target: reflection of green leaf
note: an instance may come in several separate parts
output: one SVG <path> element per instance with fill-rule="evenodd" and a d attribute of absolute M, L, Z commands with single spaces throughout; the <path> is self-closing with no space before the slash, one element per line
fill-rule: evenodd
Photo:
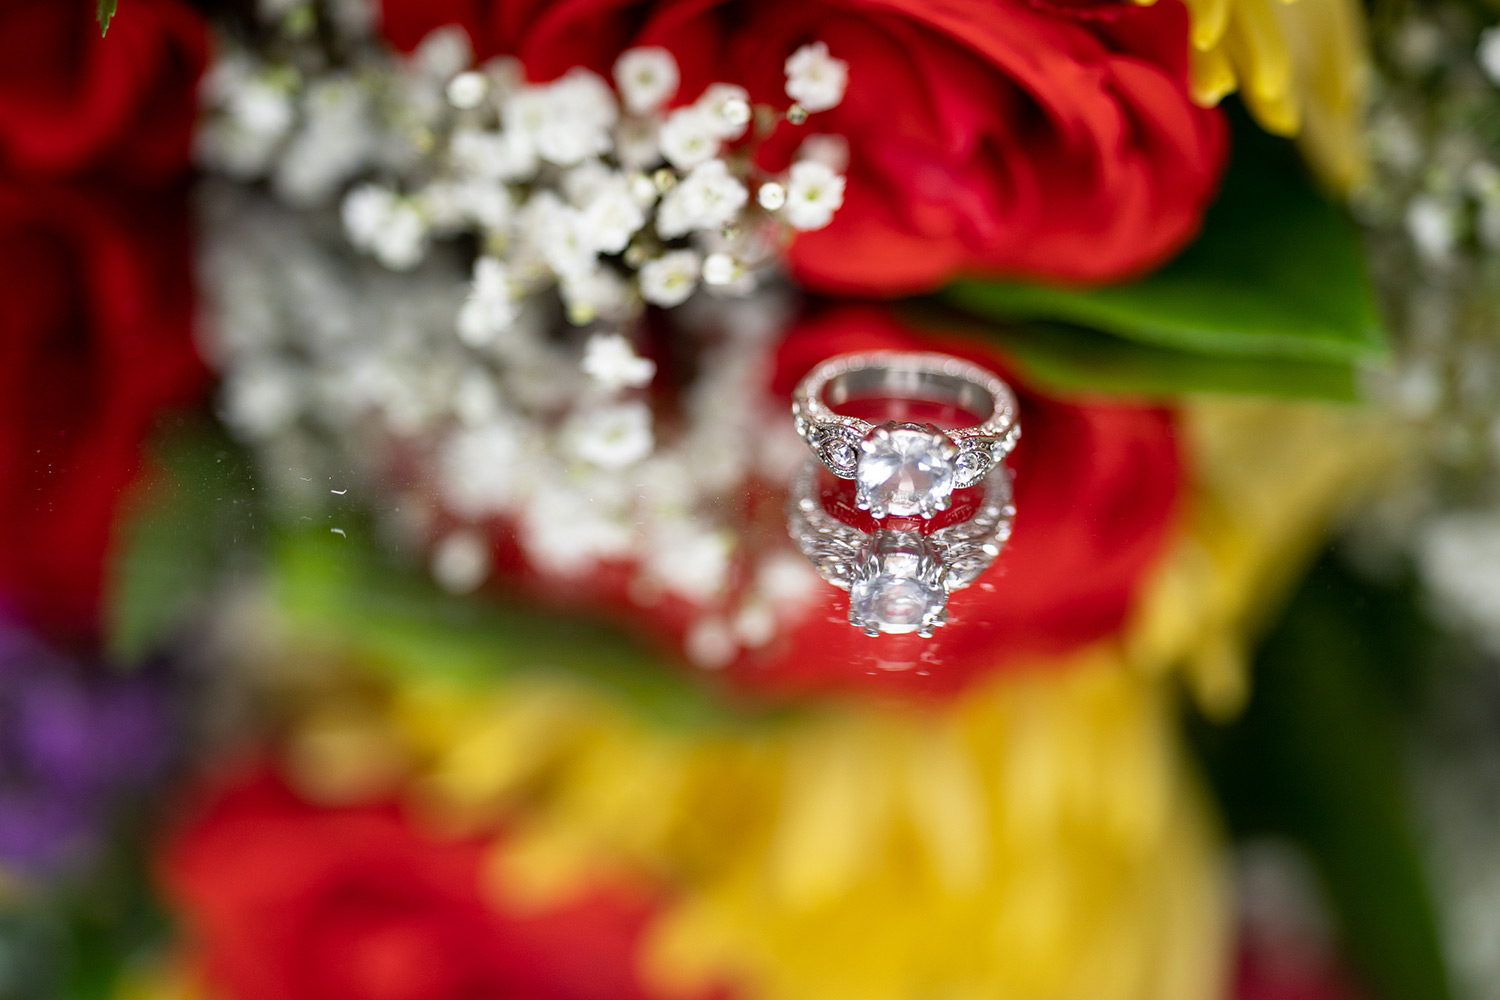
<path fill-rule="evenodd" d="M 1402 708 L 1410 703 L 1424 656 L 1427 629 L 1407 591 L 1377 591 L 1327 560 L 1311 574 L 1257 658 L 1253 698 L 1243 718 L 1228 728 L 1203 732 L 1204 755 L 1231 823 L 1240 834 L 1272 833 L 1291 837 L 1307 851 L 1320 873 L 1339 922 L 1347 952 L 1364 979 L 1370 995 L 1391 1000 L 1446 1000 L 1450 996 L 1429 892 L 1413 830 L 1401 761 Z"/>
<path fill-rule="evenodd" d="M 1289 144 L 1241 127 L 1223 193 L 1208 214 L 1203 233 L 1196 242 L 1158 272 L 1134 282 L 1091 290 L 1005 282 L 965 281 L 946 292 L 949 302 L 988 318 L 1053 320 L 1084 326 L 1143 343 L 1220 357 L 1275 358 L 1346 363 L 1382 354 L 1385 348 L 1357 232 L 1347 216 L 1313 189 Z"/>
<path fill-rule="evenodd" d="M 111 21 L 117 11 L 118 0 L 98 0 L 96 12 L 101 32 L 101 37 L 105 36 Z"/>
<path fill-rule="evenodd" d="M 687 676 L 686 668 L 613 628 L 573 614 L 549 614 L 491 593 L 459 598 L 441 592 L 422 575 L 395 565 L 357 542 L 364 532 L 351 532 L 349 539 L 304 533 L 284 537 L 274 561 L 277 598 L 305 640 L 355 652 L 363 663 L 398 674 L 437 676 L 477 686 L 528 673 L 557 672 L 610 692 L 658 722 L 671 725 L 732 722 L 739 714 Z"/>
<path fill-rule="evenodd" d="M 136 662 L 162 645 L 208 593 L 214 580 L 237 559 L 245 557 L 263 533 L 246 456 L 215 431 L 200 427 L 178 433 L 158 443 L 154 472 L 132 498 L 133 515 L 123 523 L 110 565 L 110 594 L 106 624 L 111 653 L 123 662 Z"/>

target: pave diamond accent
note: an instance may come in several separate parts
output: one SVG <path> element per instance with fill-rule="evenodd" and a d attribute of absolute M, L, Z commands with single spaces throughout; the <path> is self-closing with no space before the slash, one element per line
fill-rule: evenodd
<path fill-rule="evenodd" d="M 848 478 L 853 476 L 858 460 L 861 439 L 855 431 L 840 427 L 828 427 L 817 430 L 815 448 L 824 464 L 836 474 Z"/>
<path fill-rule="evenodd" d="M 944 566 L 929 542 L 916 532 L 876 530 L 860 549 L 850 583 L 849 622 L 869 635 L 916 633 L 924 637 L 932 636 L 933 629 L 945 623 L 948 591 L 944 584 Z"/>
<path fill-rule="evenodd" d="M 954 489 L 965 489 L 973 486 L 983 480 L 995 465 L 991 444 L 987 441 L 966 442 L 955 461 Z"/>
<path fill-rule="evenodd" d="M 959 451 L 949 437 L 934 426 L 889 422 L 871 430 L 861 443 L 856 471 L 856 505 L 878 520 L 890 515 L 930 518 L 950 505 L 955 482 L 955 460 Z"/>

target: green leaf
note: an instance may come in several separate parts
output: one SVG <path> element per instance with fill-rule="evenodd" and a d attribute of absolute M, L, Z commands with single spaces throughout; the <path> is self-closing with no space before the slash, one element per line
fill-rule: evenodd
<path fill-rule="evenodd" d="M 963 281 L 944 293 L 948 301 L 987 318 L 1053 320 L 1091 328 L 1145 344 L 1224 358 L 1284 359 L 1346 364 L 1383 355 L 1386 348 L 1356 228 L 1347 215 L 1315 190 L 1289 143 L 1263 135 L 1252 127 L 1237 129 L 1235 147 L 1222 195 L 1209 212 L 1202 235 L 1178 257 L 1157 272 L 1136 282 L 1091 289 L 986 281 Z"/>
<path fill-rule="evenodd" d="M 101 31 L 101 37 L 106 36 L 109 25 L 117 10 L 118 0 L 97 0 L 96 14 Z"/>
<path fill-rule="evenodd" d="M 987 327 L 975 334 L 997 345 L 1013 360 L 1030 383 L 1059 395 L 1102 394 L 1169 400 L 1191 393 L 1218 393 L 1349 402 L 1361 398 L 1355 368 L 1346 364 L 1271 358 L 1224 358 L 1129 341 L 1083 328 L 1053 323 L 1030 323 Z"/>
<path fill-rule="evenodd" d="M 1388 1000 L 1449 1000 L 1451 995 L 1440 947 L 1432 899 L 1415 833 L 1403 762 L 1404 713 L 1414 704 L 1430 654 L 1431 630 L 1417 608 L 1414 586 L 1380 591 L 1327 558 L 1309 576 L 1256 659 L 1253 696 L 1244 716 L 1229 728 L 1200 730 L 1198 741 L 1228 818 L 1237 835 L 1276 834 L 1299 843 L 1314 863 L 1336 915 L 1345 950 L 1371 996 Z"/>
<path fill-rule="evenodd" d="M 267 539 L 247 457 L 217 430 L 199 426 L 180 430 L 155 444 L 153 468 L 133 496 L 109 565 L 109 598 L 106 614 L 107 643 L 111 654 L 124 664 L 135 663 L 159 649 L 210 594 L 216 581 L 238 561 L 250 560 Z"/>

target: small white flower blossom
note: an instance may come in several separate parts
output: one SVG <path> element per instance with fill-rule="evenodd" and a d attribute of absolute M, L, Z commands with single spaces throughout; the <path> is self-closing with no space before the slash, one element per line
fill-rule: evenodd
<path fill-rule="evenodd" d="M 633 236 L 645 224 L 645 212 L 631 193 L 630 187 L 623 177 L 617 176 L 596 193 L 583 212 L 584 229 L 596 250 L 602 253 L 615 254 L 623 251 Z"/>
<path fill-rule="evenodd" d="M 760 206 L 768 211 L 776 211 L 783 207 L 786 201 L 786 189 L 782 184 L 775 182 L 766 182 L 758 189 L 757 200 Z"/>
<path fill-rule="evenodd" d="M 596 334 L 587 341 L 581 367 L 585 374 L 612 392 L 628 388 L 641 388 L 648 384 L 654 376 L 657 367 L 653 361 L 639 356 L 628 339 L 620 334 Z"/>
<path fill-rule="evenodd" d="M 527 178 L 536 173 L 537 161 L 535 148 L 520 130 L 493 131 L 469 128 L 455 130 L 450 142 L 449 156 L 454 168 L 460 172 L 479 178 L 500 181 L 515 181 Z"/>
<path fill-rule="evenodd" d="M 439 457 L 439 485 L 446 501 L 457 512 L 467 517 L 482 518 L 504 512 L 517 496 L 518 484 L 515 476 L 523 457 L 522 439 L 515 425 L 501 418 L 477 427 L 456 429 L 447 439 Z"/>
<path fill-rule="evenodd" d="M 618 470 L 635 464 L 648 456 L 654 447 L 651 411 L 644 402 L 629 400 L 600 407 L 577 411 L 564 429 L 563 435 L 573 454 L 585 462 L 603 469 Z"/>
<path fill-rule="evenodd" d="M 487 78 L 481 73 L 474 71 L 465 71 L 457 75 L 447 84 L 446 95 L 450 103 L 455 107 L 462 110 L 469 110 L 477 108 L 484 102 L 489 86 Z"/>
<path fill-rule="evenodd" d="M 673 111 L 659 130 L 659 142 L 662 155 L 672 165 L 683 170 L 689 170 L 711 160 L 718 152 L 719 144 L 714 117 L 699 107 L 691 106 Z"/>
<path fill-rule="evenodd" d="M 658 125 L 654 119 L 627 118 L 621 120 L 615 129 L 614 148 L 616 159 L 623 168 L 637 171 L 649 168 L 661 162 L 662 158 L 658 138 Z"/>
<path fill-rule="evenodd" d="M 374 255 L 382 264 L 393 270 L 409 270 L 420 262 L 425 252 L 428 238 L 428 226 L 421 213 L 410 201 L 398 197 L 392 192 L 374 185 L 365 185 L 350 192 L 343 203 L 342 216 L 346 232 L 352 244 Z"/>
<path fill-rule="evenodd" d="M 560 292 L 574 322 L 580 325 L 600 316 L 617 316 L 624 311 L 629 295 L 627 282 L 614 271 L 606 268 L 596 268 L 588 272 L 565 278 L 560 283 Z"/>
<path fill-rule="evenodd" d="M 831 57 L 827 45 L 821 41 L 799 47 L 785 62 L 785 71 L 787 78 L 786 91 L 789 96 L 809 112 L 825 111 L 836 107 L 843 99 L 848 83 L 848 63 Z"/>
<path fill-rule="evenodd" d="M 460 339 L 470 347 L 480 347 L 493 341 L 497 335 L 511 328 L 519 315 L 520 308 L 514 297 L 512 277 L 503 262 L 491 256 L 481 256 L 475 264 L 471 290 L 458 315 L 456 328 Z"/>
<path fill-rule="evenodd" d="M 717 252 L 711 254 L 704 260 L 702 268 L 702 277 L 705 284 L 712 286 L 726 286 L 732 284 L 740 274 L 740 266 L 729 253 Z"/>
<path fill-rule="evenodd" d="M 1420 195 L 1410 200 L 1405 220 L 1407 232 L 1419 251 L 1430 262 L 1441 262 L 1448 258 L 1456 242 L 1457 236 L 1452 209 L 1440 199 L 1431 195 Z"/>
<path fill-rule="evenodd" d="M 496 231 L 507 225 L 514 213 L 514 204 L 508 189 L 501 185 L 474 179 L 455 182 L 436 181 L 430 184 L 421 192 L 420 200 L 434 230 L 445 233 L 458 232 L 471 225 L 485 231 Z"/>
<path fill-rule="evenodd" d="M 430 567 L 434 580 L 445 590 L 453 594 L 471 593 L 479 587 L 489 575 L 491 568 L 491 556 L 489 546 L 482 532 L 471 530 L 460 530 L 447 535 L 432 550 Z"/>
<path fill-rule="evenodd" d="M 821 229 L 831 222 L 834 214 L 844 201 L 845 178 L 836 174 L 827 165 L 813 161 L 801 161 L 792 166 L 782 214 L 793 228 L 805 231 Z"/>
<path fill-rule="evenodd" d="M 570 206 L 559 204 L 548 214 L 547 220 L 540 234 L 540 249 L 547 264 L 559 278 L 580 278 L 597 268 L 597 256 L 593 236 L 588 230 L 583 213 Z"/>
<path fill-rule="evenodd" d="M 723 160 L 712 159 L 697 167 L 666 195 L 658 212 L 657 231 L 663 238 L 674 239 L 692 231 L 715 229 L 723 226 L 735 218 L 748 200 L 748 191 L 741 182 L 730 174 Z"/>
<path fill-rule="evenodd" d="M 848 167 L 850 155 L 847 141 L 843 136 L 827 134 L 814 134 L 808 136 L 799 147 L 796 157 L 799 161 L 821 162 L 836 173 L 843 173 Z"/>
<path fill-rule="evenodd" d="M 717 138 L 731 142 L 739 139 L 745 135 L 752 115 L 748 91 L 737 85 L 722 83 L 715 83 L 710 85 L 694 105 L 706 113 L 709 124 Z"/>
<path fill-rule="evenodd" d="M 422 39 L 409 58 L 412 68 L 419 74 L 441 80 L 449 79 L 466 69 L 472 63 L 473 51 L 469 36 L 464 29 L 455 25 L 447 25 L 433 30 Z"/>
<path fill-rule="evenodd" d="M 634 115 L 645 115 L 660 109 L 677 91 L 680 79 L 677 61 L 667 49 L 656 47 L 637 47 L 625 51 L 617 60 L 613 69 L 613 75 L 626 107 Z"/>
<path fill-rule="evenodd" d="M 664 307 L 677 306 L 690 297 L 697 284 L 700 272 L 699 255 L 691 250 L 680 250 L 667 253 L 658 258 L 646 262 L 640 267 L 639 278 L 641 295 L 646 301 Z"/>

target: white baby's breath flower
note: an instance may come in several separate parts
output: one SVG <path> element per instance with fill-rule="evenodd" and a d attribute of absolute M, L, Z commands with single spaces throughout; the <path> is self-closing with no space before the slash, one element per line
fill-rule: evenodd
<path fill-rule="evenodd" d="M 445 234 L 456 233 L 471 225 L 486 231 L 498 230 L 507 224 L 513 214 L 514 204 L 508 189 L 497 183 L 472 178 L 457 182 L 434 181 L 421 191 L 420 201 L 434 231 Z"/>
<path fill-rule="evenodd" d="M 455 76 L 448 84 L 445 92 L 449 101 L 453 106 L 462 110 L 477 109 L 483 102 L 488 91 L 488 80 L 482 73 L 474 71 L 465 71 Z"/>
<path fill-rule="evenodd" d="M 594 270 L 598 265 L 593 236 L 588 230 L 583 214 L 570 206 L 559 204 L 552 208 L 540 233 L 539 248 L 547 264 L 560 279 L 578 278 Z"/>
<path fill-rule="evenodd" d="M 849 161 L 849 149 L 847 139 L 840 135 L 828 134 L 814 134 L 806 137 L 799 147 L 795 159 L 822 163 L 836 173 L 843 173 L 847 168 Z"/>
<path fill-rule="evenodd" d="M 617 316 L 623 313 L 629 294 L 629 286 L 623 278 L 612 270 L 605 268 L 595 268 L 590 271 L 563 279 L 559 286 L 562 297 L 569 310 L 569 317 L 575 324 L 582 325 L 592 321 L 596 318 Z"/>
<path fill-rule="evenodd" d="M 1457 235 L 1453 209 L 1441 199 L 1431 195 L 1418 195 L 1409 203 L 1405 219 L 1408 235 L 1424 257 L 1431 262 L 1440 262 L 1447 259 L 1456 243 Z"/>
<path fill-rule="evenodd" d="M 705 258 L 702 268 L 702 277 L 705 284 L 712 286 L 728 286 L 740 275 L 740 266 L 731 255 L 721 252 L 715 252 Z"/>
<path fill-rule="evenodd" d="M 468 68 L 473 60 L 472 46 L 467 32 L 459 26 L 447 25 L 433 30 L 422 39 L 409 58 L 409 64 L 414 71 L 422 75 L 440 80 L 446 80 Z"/>
<path fill-rule="evenodd" d="M 594 195 L 583 214 L 584 229 L 596 250 L 609 255 L 623 252 L 632 237 L 645 223 L 645 213 L 632 195 L 627 181 L 617 176 Z"/>
<path fill-rule="evenodd" d="M 425 252 L 428 238 L 428 225 L 422 214 L 411 201 L 400 198 L 390 191 L 375 185 L 365 185 L 351 191 L 344 201 L 341 214 L 347 235 L 353 245 L 374 255 L 382 264 L 393 270 L 409 270 L 420 262 Z"/>
<path fill-rule="evenodd" d="M 471 128 L 455 130 L 449 145 L 449 157 L 455 170 L 475 177 L 500 181 L 516 181 L 528 178 L 537 170 L 536 151 L 524 132 L 518 129 L 503 132 Z"/>
<path fill-rule="evenodd" d="M 563 436 L 573 454 L 585 462 L 605 469 L 618 470 L 634 465 L 649 455 L 654 447 L 651 412 L 646 404 L 637 400 L 629 400 L 595 408 L 580 410 L 573 415 L 564 429 Z"/>
<path fill-rule="evenodd" d="M 653 119 L 625 118 L 620 121 L 615 130 L 614 137 L 615 158 L 624 169 L 639 171 L 647 169 L 661 162 L 662 157 L 658 140 L 658 123 Z"/>
<path fill-rule="evenodd" d="M 639 356 L 628 339 L 620 334 L 594 334 L 587 343 L 581 365 L 585 374 L 611 391 L 644 387 L 654 377 L 656 366 L 653 361 Z"/>
<path fill-rule="evenodd" d="M 638 47 L 624 51 L 615 63 L 613 73 L 617 85 L 626 107 L 634 115 L 644 115 L 658 110 L 676 93 L 680 80 L 677 62 L 667 49 L 656 47 Z"/>
<path fill-rule="evenodd" d="M 671 164 L 682 170 L 689 170 L 712 159 L 718 153 L 719 143 L 714 117 L 699 107 L 691 106 L 673 111 L 659 130 L 659 142 L 662 155 Z"/>
<path fill-rule="evenodd" d="M 476 260 L 470 292 L 457 317 L 457 332 L 463 342 L 472 347 L 480 347 L 493 341 L 496 336 L 512 327 L 520 311 L 514 295 L 512 276 L 503 262 L 491 256 L 481 256 Z"/>
<path fill-rule="evenodd" d="M 792 166 L 786 194 L 786 203 L 782 210 L 783 216 L 793 228 L 805 231 L 821 229 L 830 223 L 835 212 L 843 203 L 845 178 L 836 174 L 827 165 L 814 161 L 801 161 Z"/>
<path fill-rule="evenodd" d="M 659 210 L 656 229 L 666 239 L 674 239 L 692 231 L 719 228 L 733 220 L 748 200 L 748 191 L 740 181 L 729 173 L 727 165 L 721 160 L 713 159 L 698 166 L 666 195 Z"/>
<path fill-rule="evenodd" d="M 717 138 L 731 142 L 739 139 L 746 133 L 751 117 L 751 108 L 748 91 L 737 85 L 714 82 L 694 104 L 707 114 L 709 123 Z"/>
<path fill-rule="evenodd" d="M 783 207 L 786 201 L 786 188 L 781 184 L 773 181 L 762 184 L 757 193 L 757 200 L 761 207 L 769 211 L 775 211 Z"/>
<path fill-rule="evenodd" d="M 690 297 L 697 283 L 700 272 L 699 254 L 689 249 L 669 252 L 642 265 L 639 272 L 640 293 L 646 301 L 664 307 L 672 307 L 680 304 Z"/>
<path fill-rule="evenodd" d="M 825 111 L 837 106 L 843 99 L 848 81 L 848 63 L 831 57 L 826 43 L 816 42 L 798 48 L 785 62 L 785 71 L 787 78 L 786 91 L 789 96 L 809 112 Z"/>

